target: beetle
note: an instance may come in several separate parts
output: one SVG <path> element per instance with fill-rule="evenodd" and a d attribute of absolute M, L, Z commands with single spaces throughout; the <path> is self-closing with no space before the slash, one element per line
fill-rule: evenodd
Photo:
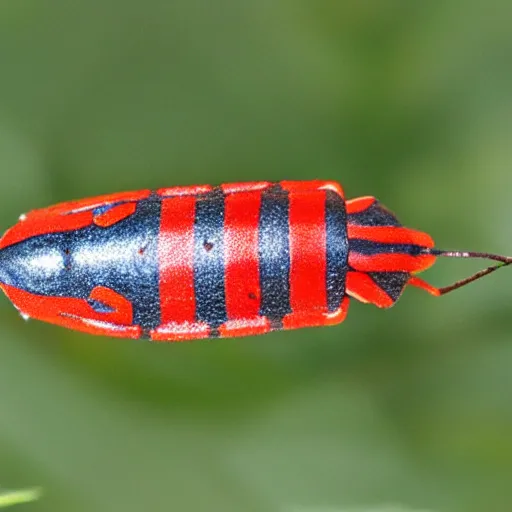
<path fill-rule="evenodd" d="M 371 196 L 346 200 L 341 186 L 333 181 L 304 181 L 258 182 L 177 187 L 119 193 L 63 203 L 26 213 L 0 238 L 0 286 L 25 319 L 32 318 L 97 335 L 170 341 L 263 334 L 275 330 L 338 324 L 346 318 L 350 297 L 385 309 L 394 305 L 407 285 L 418 287 L 438 297 L 511 263 L 512 258 L 484 253 L 444 251 L 436 249 L 429 234 L 403 226 L 392 212 Z M 415 275 L 433 265 L 438 256 L 488 258 L 498 263 L 446 288 L 435 288 Z"/>

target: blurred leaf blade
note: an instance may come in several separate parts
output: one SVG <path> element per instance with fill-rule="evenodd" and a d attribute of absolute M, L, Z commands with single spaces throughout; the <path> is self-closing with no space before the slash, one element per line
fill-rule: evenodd
<path fill-rule="evenodd" d="M 0 490 L 0 508 L 4 508 L 19 504 L 28 503 L 38 500 L 42 495 L 42 489 L 35 487 L 37 488 L 31 488 L 16 490 L 8 491 L 4 491 Z"/>

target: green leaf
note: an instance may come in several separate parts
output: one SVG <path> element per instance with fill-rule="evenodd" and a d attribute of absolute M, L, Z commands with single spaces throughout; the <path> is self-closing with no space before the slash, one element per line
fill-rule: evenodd
<path fill-rule="evenodd" d="M 42 493 L 40 488 L 31 488 L 27 489 L 15 490 L 9 491 L 5 491 L 0 493 L 0 508 L 3 508 L 18 504 L 31 502 L 39 499 Z"/>

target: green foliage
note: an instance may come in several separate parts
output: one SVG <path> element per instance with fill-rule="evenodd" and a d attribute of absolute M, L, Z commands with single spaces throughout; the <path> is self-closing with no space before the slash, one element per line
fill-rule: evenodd
<path fill-rule="evenodd" d="M 41 495 L 41 490 L 38 488 L 34 488 L 30 489 L 25 489 L 9 491 L 0 491 L 0 508 L 5 508 L 13 505 L 27 503 L 38 500 Z"/>

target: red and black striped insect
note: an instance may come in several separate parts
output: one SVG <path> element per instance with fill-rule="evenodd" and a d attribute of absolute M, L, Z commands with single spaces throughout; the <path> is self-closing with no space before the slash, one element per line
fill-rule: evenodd
<path fill-rule="evenodd" d="M 346 200 L 339 184 L 327 181 L 285 181 L 278 183 L 261 182 L 172 188 L 114 194 L 60 204 L 28 213 L 0 239 L 0 286 L 24 318 L 34 318 L 93 334 L 164 341 L 263 334 L 273 330 L 338 324 L 346 318 L 350 297 L 385 308 L 394 305 L 407 285 L 417 286 L 436 296 L 447 293 L 510 263 L 512 258 L 483 253 L 439 251 L 428 234 L 402 226 L 394 215 L 371 196 Z M 435 288 L 414 275 L 433 265 L 437 256 L 478 257 L 494 260 L 498 263 L 446 288 Z"/>

